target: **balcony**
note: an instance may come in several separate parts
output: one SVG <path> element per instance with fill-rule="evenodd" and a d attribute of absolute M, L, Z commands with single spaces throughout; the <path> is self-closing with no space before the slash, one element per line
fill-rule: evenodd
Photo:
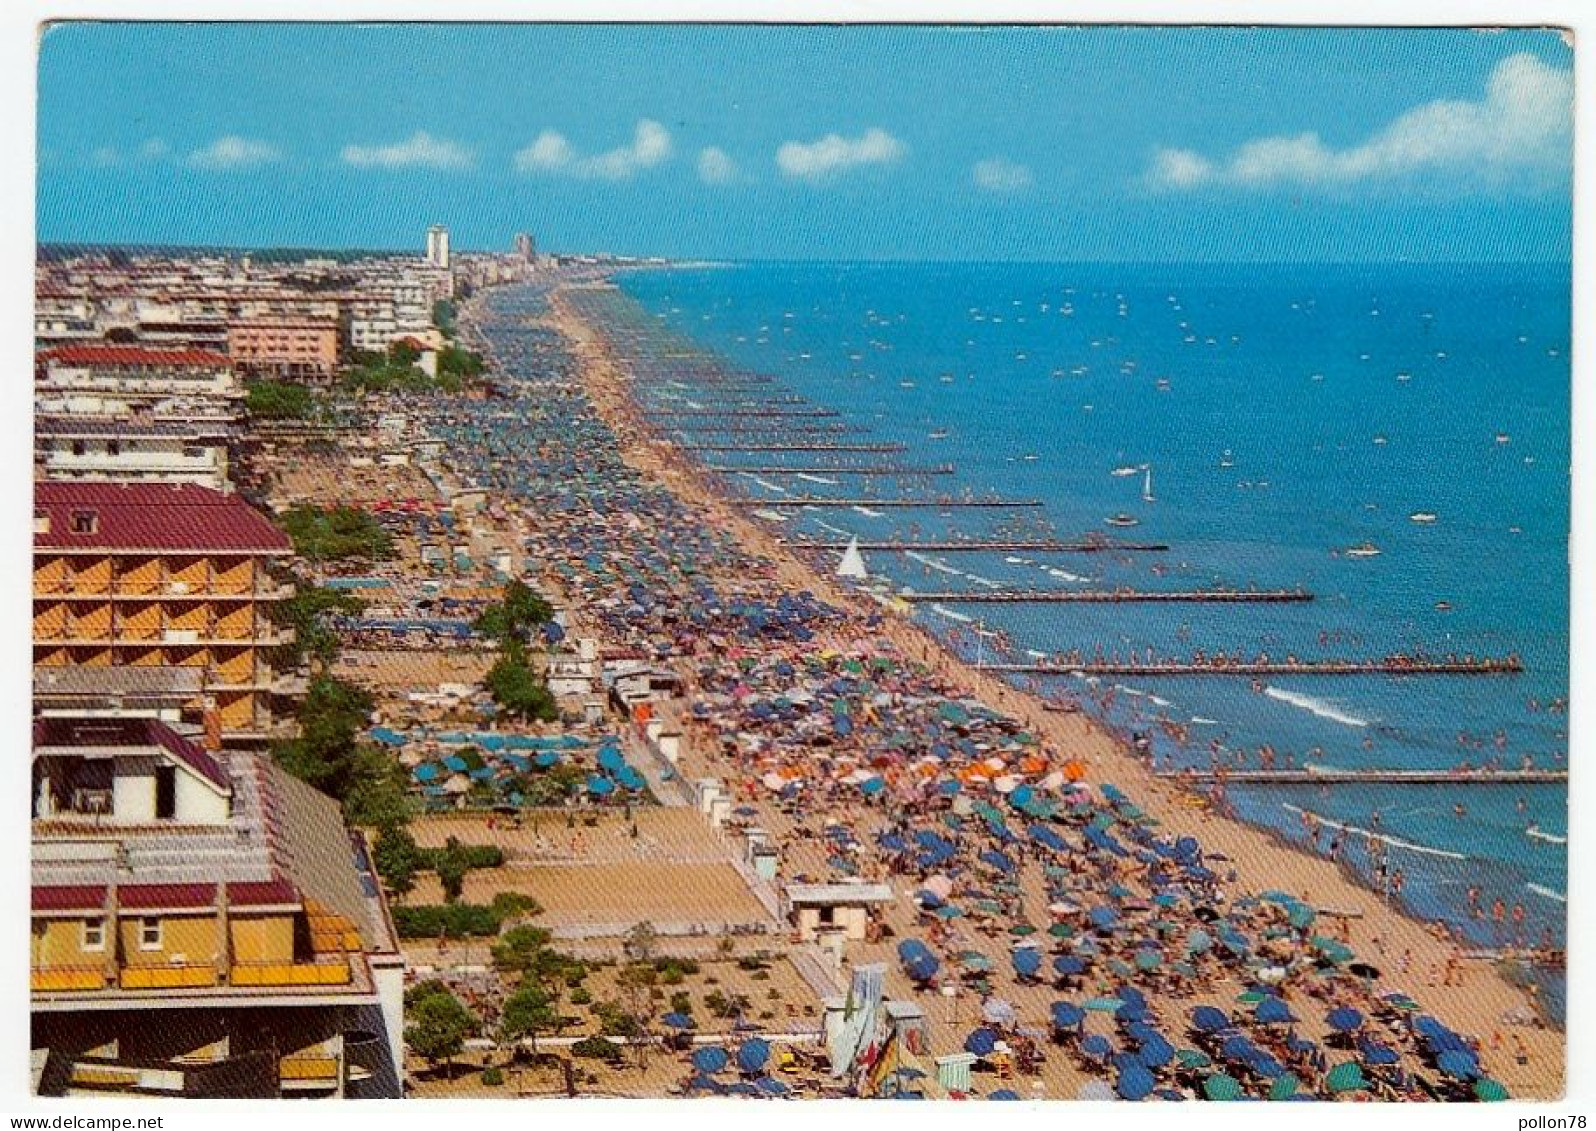
<path fill-rule="evenodd" d="M 347 959 L 309 963 L 237 963 L 232 968 L 229 979 L 231 985 L 238 987 L 310 987 L 348 985 L 352 976 Z"/>
<path fill-rule="evenodd" d="M 218 971 L 214 964 L 180 964 L 140 967 L 129 966 L 121 968 L 119 980 L 120 988 L 127 990 L 177 989 L 214 987 L 218 984 Z"/>
<path fill-rule="evenodd" d="M 35 966 L 30 971 L 30 987 L 33 992 L 43 993 L 96 991 L 104 989 L 108 984 L 106 969 L 103 965 L 85 966 Z"/>

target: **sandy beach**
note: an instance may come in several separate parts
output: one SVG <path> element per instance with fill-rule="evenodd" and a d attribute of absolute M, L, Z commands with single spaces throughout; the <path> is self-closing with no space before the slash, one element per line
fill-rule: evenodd
<path fill-rule="evenodd" d="M 1511 1022 L 1531 1015 L 1527 993 L 1505 980 L 1486 962 L 1462 959 L 1448 986 L 1447 965 L 1460 959 L 1457 946 L 1442 931 L 1387 907 L 1378 894 L 1349 880 L 1335 864 L 1284 845 L 1263 832 L 1211 813 L 1190 795 L 1155 777 L 1143 761 L 1084 715 L 1047 711 L 1041 701 L 952 657 L 926 633 L 906 620 L 887 616 L 876 634 L 889 638 L 904 657 L 923 658 L 951 686 L 1019 719 L 1051 748 L 1084 765 L 1088 782 L 1112 783 L 1130 794 L 1167 832 L 1194 834 L 1209 851 L 1227 856 L 1236 876 L 1233 890 L 1257 893 L 1282 888 L 1342 923 L 1343 938 L 1357 953 L 1391 973 L 1392 981 L 1418 996 L 1427 1010 L 1461 1032 L 1481 1035 L 1484 1066 L 1518 1097 L 1552 1099 L 1563 1091 L 1564 1043 L 1561 1032 Z M 553 293 L 550 324 L 569 339 L 578 360 L 580 376 L 600 414 L 620 439 L 624 461 L 669 488 L 755 555 L 772 563 L 783 588 L 808 590 L 863 617 L 878 610 L 801 560 L 740 508 L 725 504 L 692 462 L 674 448 L 649 437 L 633 400 L 627 368 L 608 348 L 601 330 L 580 317 L 565 291 Z M 709 753 L 694 748 L 683 762 L 688 772 L 724 770 Z M 843 648 L 852 642 L 846 634 L 827 643 Z"/>

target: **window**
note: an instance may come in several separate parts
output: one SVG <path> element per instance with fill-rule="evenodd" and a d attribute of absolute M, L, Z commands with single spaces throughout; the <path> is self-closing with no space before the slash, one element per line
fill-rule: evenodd
<path fill-rule="evenodd" d="M 48 534 L 50 531 L 50 517 L 48 511 L 34 511 L 33 530 L 35 534 Z"/>
<path fill-rule="evenodd" d="M 82 942 L 81 949 L 86 952 L 97 952 L 105 950 L 105 921 L 100 919 L 89 919 L 82 922 Z"/>
<path fill-rule="evenodd" d="M 157 951 L 163 949 L 163 942 L 162 921 L 154 918 L 144 918 L 139 921 L 139 944 L 141 950 L 150 951 Z"/>
<path fill-rule="evenodd" d="M 97 534 L 97 512 L 92 510 L 74 510 L 71 514 L 71 531 L 75 534 Z"/>
<path fill-rule="evenodd" d="M 107 451 L 110 456 L 119 456 L 121 452 L 121 446 L 120 441 L 112 440 L 107 442 Z"/>
<path fill-rule="evenodd" d="M 86 443 L 82 440 L 74 440 L 71 444 L 71 448 L 73 456 L 82 456 L 86 454 Z"/>

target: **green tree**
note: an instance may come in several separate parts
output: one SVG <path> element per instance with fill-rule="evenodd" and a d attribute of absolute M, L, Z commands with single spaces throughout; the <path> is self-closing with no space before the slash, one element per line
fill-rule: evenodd
<path fill-rule="evenodd" d="M 279 516 L 279 524 L 293 542 L 295 553 L 314 562 L 348 561 L 353 562 L 368 562 L 392 558 L 394 554 L 392 538 L 370 514 L 360 508 L 342 505 L 330 507 L 303 506 L 290 508 Z"/>
<path fill-rule="evenodd" d="M 412 1051 L 432 1065 L 443 1059 L 452 1066 L 452 1059 L 463 1049 L 465 1039 L 479 1027 L 478 1019 L 451 993 L 445 991 L 426 995 L 409 1013 L 411 1023 L 405 1029 L 404 1040 Z"/>
<path fill-rule="evenodd" d="M 548 964 L 547 954 L 552 935 L 548 930 L 528 925 L 521 925 L 504 932 L 492 949 L 492 960 L 496 968 L 502 972 L 523 978 L 536 977 Z"/>
<path fill-rule="evenodd" d="M 343 803 L 354 787 L 359 765 L 357 738 L 368 722 L 373 705 L 370 693 L 355 685 L 322 673 L 312 679 L 298 716 L 301 733 L 297 738 L 278 743 L 273 748 L 273 756 L 290 773 Z"/>
<path fill-rule="evenodd" d="M 246 383 L 246 407 L 251 416 L 260 419 L 286 419 L 305 420 L 314 415 L 317 408 L 317 399 L 309 388 L 297 383 L 263 380 Z"/>
<path fill-rule="evenodd" d="M 421 865 L 422 855 L 409 831 L 401 825 L 389 825 L 380 829 L 373 852 L 373 863 L 382 879 L 391 891 L 400 896 L 407 894 L 415 887 L 415 876 Z"/>
<path fill-rule="evenodd" d="M 324 623 L 326 614 L 359 615 L 366 607 L 365 601 L 349 593 L 297 581 L 293 596 L 275 604 L 270 613 L 275 624 L 294 629 L 295 640 L 280 648 L 275 659 L 277 668 L 296 668 L 308 657 L 323 669 L 337 657 L 340 646 L 338 635 Z"/>
<path fill-rule="evenodd" d="M 536 1052 L 536 1038 L 538 1034 L 558 1027 L 560 1020 L 556 997 L 537 983 L 523 983 L 503 1006 L 500 1028 L 501 1038 L 512 1043 L 524 1038 L 531 1038 L 532 1052 Z"/>
<path fill-rule="evenodd" d="M 558 719 L 558 710 L 553 696 L 544 680 L 534 673 L 525 658 L 524 650 L 512 642 L 487 673 L 485 683 L 494 700 L 507 715 L 527 720 L 552 721 Z"/>
<path fill-rule="evenodd" d="M 404 768 L 387 753 L 370 745 L 358 745 L 355 752 L 351 783 L 343 800 L 346 821 L 352 825 L 377 828 L 406 824 L 411 818 L 406 793 L 408 779 Z"/>
<path fill-rule="evenodd" d="M 547 600 L 519 579 L 512 579 L 504 588 L 500 601 L 485 607 L 473 623 L 473 629 L 483 636 L 496 640 L 503 646 L 526 642 L 532 630 L 552 620 L 554 615 L 553 607 Z"/>

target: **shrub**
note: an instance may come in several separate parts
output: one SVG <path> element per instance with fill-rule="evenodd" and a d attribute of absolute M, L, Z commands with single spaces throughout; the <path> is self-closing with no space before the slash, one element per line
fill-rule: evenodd
<path fill-rule="evenodd" d="M 576 988 L 570 993 L 569 998 L 570 1002 L 575 1005 L 582 1006 L 590 1004 L 593 1000 L 591 992 L 585 988 Z"/>
<path fill-rule="evenodd" d="M 504 1082 L 504 1074 L 501 1068 L 494 1066 L 489 1066 L 482 1071 L 481 1076 L 482 1085 L 493 1087 L 503 1086 Z"/>
<path fill-rule="evenodd" d="M 592 1036 L 578 1041 L 570 1047 L 573 1056 L 591 1059 L 599 1059 L 611 1065 L 619 1062 L 623 1054 L 620 1046 L 600 1036 Z"/>

